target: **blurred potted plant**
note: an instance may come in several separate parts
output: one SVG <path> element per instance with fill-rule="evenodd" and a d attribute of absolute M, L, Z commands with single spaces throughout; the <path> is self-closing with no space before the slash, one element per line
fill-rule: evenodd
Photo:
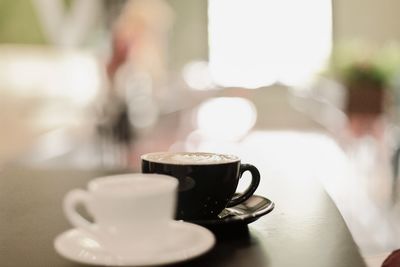
<path fill-rule="evenodd" d="M 332 53 L 329 70 L 335 79 L 341 82 L 346 89 L 346 100 L 344 110 L 355 133 L 359 135 L 372 130 L 377 121 L 386 114 L 393 93 L 394 83 L 400 72 L 400 47 L 396 44 L 390 44 L 380 47 L 374 47 L 361 42 L 351 42 L 338 45 L 336 45 Z"/>
<path fill-rule="evenodd" d="M 393 87 L 393 82 L 399 73 L 400 68 L 400 47 L 396 44 L 390 44 L 380 47 L 376 47 L 360 42 L 351 42 L 340 44 L 335 46 L 331 58 L 330 70 L 335 78 L 344 84 L 347 90 L 347 99 L 345 107 L 346 114 L 350 115 L 355 113 L 375 115 L 382 114 L 385 110 L 385 102 Z"/>
<path fill-rule="evenodd" d="M 376 115 L 380 115 L 384 113 L 385 108 L 385 104 L 387 97 L 388 81 L 381 69 L 372 63 L 355 63 L 347 68 L 344 74 L 344 81 L 347 92 L 345 111 L 348 116 L 355 114 Z"/>

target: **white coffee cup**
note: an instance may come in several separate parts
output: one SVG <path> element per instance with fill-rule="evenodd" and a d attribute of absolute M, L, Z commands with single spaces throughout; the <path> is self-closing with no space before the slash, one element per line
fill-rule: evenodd
<path fill-rule="evenodd" d="M 110 249 L 121 252 L 127 250 L 150 247 L 155 242 L 162 240 L 163 234 L 167 228 L 170 221 L 172 221 L 175 214 L 178 182 L 176 178 L 165 175 L 136 173 L 138 174 L 127 174 L 102 177 L 93 180 L 88 183 L 88 190 L 75 189 L 66 194 L 64 201 L 64 211 L 67 218 L 73 226 L 86 231 L 92 234 L 106 246 Z M 93 218 L 94 222 L 88 221 L 77 212 L 76 207 L 82 203 Z"/>

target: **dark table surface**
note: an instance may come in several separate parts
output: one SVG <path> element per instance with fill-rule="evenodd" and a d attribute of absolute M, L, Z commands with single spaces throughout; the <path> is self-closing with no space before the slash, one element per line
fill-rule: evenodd
<path fill-rule="evenodd" d="M 196 259 L 176 265 L 179 266 L 235 266 L 310 267 L 353 267 L 366 266 L 338 210 L 318 182 L 312 179 L 278 178 L 263 178 L 256 194 L 266 196 L 275 202 L 275 210 L 247 226 L 214 228 L 218 243 L 210 252 Z M 30 169 L 13 167 L 0 171 L 0 266 L 81 266 L 80 264 L 68 261 L 57 254 L 53 247 L 53 241 L 56 236 L 71 227 L 64 216 L 61 207 L 63 197 L 70 190 L 77 187 L 84 187 L 91 178 L 115 172 L 109 171 L 46 169 Z"/>

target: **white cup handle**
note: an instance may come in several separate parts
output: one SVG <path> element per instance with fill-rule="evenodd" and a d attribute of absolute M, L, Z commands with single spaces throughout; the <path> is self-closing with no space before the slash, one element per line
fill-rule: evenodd
<path fill-rule="evenodd" d="M 78 204 L 83 204 L 87 208 L 90 198 L 89 192 L 79 189 L 75 189 L 69 192 L 68 192 L 63 201 L 63 206 L 64 212 L 67 218 L 73 226 L 86 230 L 92 233 L 94 229 L 93 227 L 94 225 L 83 217 L 77 212 L 76 208 Z"/>

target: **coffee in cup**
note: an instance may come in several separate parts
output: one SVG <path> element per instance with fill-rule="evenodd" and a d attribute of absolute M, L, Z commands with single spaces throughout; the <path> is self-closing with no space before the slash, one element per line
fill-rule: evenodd
<path fill-rule="evenodd" d="M 173 220 L 176 208 L 176 193 L 178 182 L 176 178 L 164 175 L 138 173 L 140 174 L 124 174 L 98 178 L 93 180 L 88 183 L 88 190 L 76 189 L 69 192 L 64 199 L 64 211 L 67 218 L 74 226 L 95 235 L 105 246 L 109 245 L 108 249 L 119 253 L 129 249 L 139 249 L 143 252 L 145 248 L 151 248 L 155 242 L 161 242 L 169 222 Z M 76 210 L 77 204 L 83 204 L 89 213 L 93 218 L 94 222 L 90 222 L 80 215 Z"/>
<path fill-rule="evenodd" d="M 163 174 L 176 177 L 179 181 L 178 200 L 176 218 L 189 221 L 193 221 L 216 218 L 224 208 L 234 206 L 243 202 L 253 195 L 259 184 L 260 180 L 260 174 L 256 167 L 250 164 L 242 164 L 239 157 L 233 155 L 199 152 L 157 152 L 141 155 L 142 172 Z M 243 193 L 235 194 L 239 181 L 245 171 L 250 171 L 252 177 L 250 185 Z"/>

